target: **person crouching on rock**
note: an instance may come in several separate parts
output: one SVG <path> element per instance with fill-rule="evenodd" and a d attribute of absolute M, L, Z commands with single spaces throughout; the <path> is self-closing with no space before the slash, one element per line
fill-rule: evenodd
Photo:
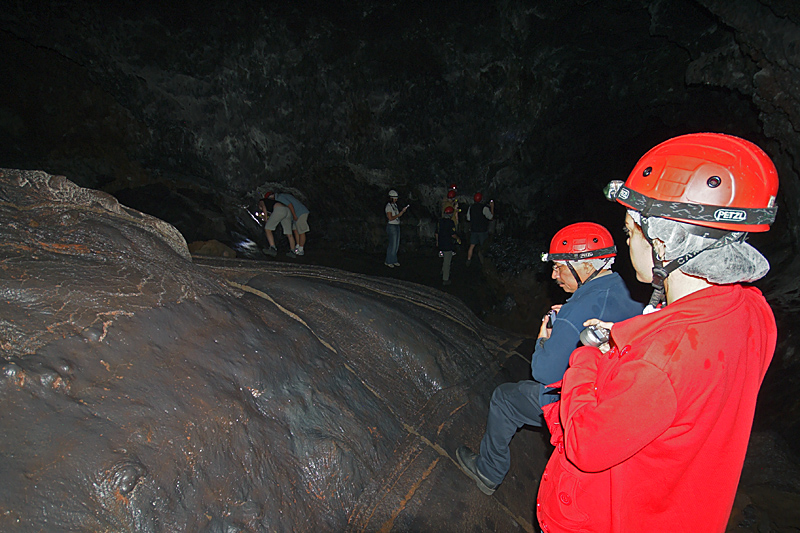
<path fill-rule="evenodd" d="M 267 192 L 262 200 L 259 201 L 259 209 L 261 213 L 266 219 L 264 227 L 265 233 L 270 247 L 264 251 L 265 254 L 273 257 L 277 256 L 277 250 L 274 238 L 273 232 L 280 224 L 289 242 L 290 250 L 286 255 L 291 258 L 297 257 L 294 252 L 295 246 L 295 242 L 292 232 L 292 216 L 290 211 L 286 205 L 275 200 L 273 192 Z"/>
<path fill-rule="evenodd" d="M 287 206 L 290 212 L 292 220 L 292 229 L 296 244 L 293 250 L 295 254 L 300 256 L 304 255 L 304 248 L 306 241 L 306 235 L 309 231 L 308 218 L 309 210 L 305 205 L 292 195 L 288 193 L 278 193 L 274 195 L 275 200 Z"/>

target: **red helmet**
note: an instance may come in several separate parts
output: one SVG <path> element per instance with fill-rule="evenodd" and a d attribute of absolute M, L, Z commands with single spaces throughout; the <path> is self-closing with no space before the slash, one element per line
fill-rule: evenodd
<path fill-rule="evenodd" d="M 617 251 L 610 232 L 599 224 L 588 222 L 582 222 L 569 225 L 558 231 L 552 239 L 548 253 L 542 255 L 542 261 L 575 261 L 589 259 L 614 257 Z"/>
<path fill-rule="evenodd" d="M 475 203 L 479 203 L 482 201 L 483 197 L 483 196 L 480 192 L 476 192 L 474 195 L 474 199 Z"/>
<path fill-rule="evenodd" d="M 447 215 L 452 215 L 454 212 L 454 208 L 451 206 L 446 206 L 444 210 L 444 214 Z"/>
<path fill-rule="evenodd" d="M 456 190 L 457 187 L 455 183 L 451 183 L 449 186 L 449 190 Z"/>
<path fill-rule="evenodd" d="M 772 161 L 758 146 L 744 139 L 719 133 L 697 133 L 672 138 L 651 149 L 638 162 L 624 184 L 616 193 L 616 200 L 626 206 L 641 212 L 645 216 L 656 216 L 701 226 L 731 231 L 763 232 L 768 230 L 776 215 L 775 199 L 778 187 L 777 171 Z"/>
<path fill-rule="evenodd" d="M 273 191 L 269 191 L 264 194 L 264 199 L 269 199 L 274 193 Z"/>
<path fill-rule="evenodd" d="M 456 191 L 453 189 L 452 189 L 448 191 L 447 196 L 448 199 L 452 199 L 456 197 Z"/>

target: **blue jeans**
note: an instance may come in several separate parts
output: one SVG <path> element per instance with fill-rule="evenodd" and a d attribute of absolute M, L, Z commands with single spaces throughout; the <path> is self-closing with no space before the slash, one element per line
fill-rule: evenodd
<path fill-rule="evenodd" d="M 385 263 L 392 265 L 398 263 L 397 256 L 400 240 L 400 224 L 387 224 L 388 244 Z"/>
<path fill-rule="evenodd" d="M 502 482 L 510 467 L 510 457 L 509 444 L 518 429 L 526 424 L 539 427 L 543 425 L 542 410 L 539 404 L 539 396 L 542 385 L 536 381 L 528 380 L 515 383 L 508 383 L 498 386 L 494 391 L 490 404 L 486 430 L 480 446 L 480 454 L 476 464 L 479 470 L 491 481 L 498 484 Z"/>

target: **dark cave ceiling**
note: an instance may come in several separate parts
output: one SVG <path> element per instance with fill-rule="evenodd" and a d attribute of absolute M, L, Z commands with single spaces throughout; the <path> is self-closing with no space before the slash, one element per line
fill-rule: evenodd
<path fill-rule="evenodd" d="M 562 224 L 589 218 L 618 225 L 620 210 L 599 200 L 600 190 L 609 179 L 623 177 L 646 150 L 669 136 L 696 131 L 723 131 L 758 142 L 774 159 L 781 175 L 780 212 L 772 236 L 755 241 L 766 250 L 774 271 L 762 286 L 776 311 L 782 335 L 778 368 L 797 369 L 793 342 L 800 289 L 795 252 L 800 241 L 800 183 L 798 177 L 800 114 L 800 8 L 790 0 L 599 0 L 464 2 L 378 2 L 359 1 L 239 2 L 4 2 L 0 10 L 0 167 L 44 170 L 65 175 L 82 186 L 106 190 L 128 205 L 173 223 L 189 241 L 214 238 L 230 242 L 232 232 L 246 232 L 240 209 L 265 190 L 280 187 L 298 191 L 312 208 L 318 238 L 372 248 L 382 245 L 362 227 L 381 224 L 385 190 L 395 188 L 415 202 L 417 219 L 432 218 L 446 185 L 454 181 L 467 196 L 478 189 L 498 200 L 509 236 L 542 244 Z M 790 376 L 775 396 L 766 405 L 781 405 L 796 387 Z"/>
<path fill-rule="evenodd" d="M 0 135 L 0 161 L 7 167 L 37 168 L 69 175 L 80 184 L 107 191 L 177 225 L 190 240 L 213 237 L 227 241 L 231 208 L 272 182 L 299 189 L 322 221 L 340 211 L 342 201 L 363 212 L 382 200 L 387 187 L 399 188 L 431 211 L 444 185 L 456 181 L 464 192 L 482 189 L 507 208 L 511 230 L 523 235 L 535 227 L 546 233 L 563 222 L 563 204 L 591 210 L 597 197 L 574 194 L 575 189 L 597 192 L 609 177 L 624 175 L 648 147 L 674 134 L 708 129 L 742 135 L 778 152 L 784 144 L 765 128 L 758 80 L 764 77 L 758 55 L 727 20 L 737 21 L 724 6 L 688 1 L 650 2 L 315 2 L 262 4 L 258 2 L 137 4 L 76 2 L 18 3 L 0 15 L 5 62 Z M 762 14 L 795 26 L 767 10 Z M 212 221 L 216 224 L 197 224 L 198 216 Z"/>

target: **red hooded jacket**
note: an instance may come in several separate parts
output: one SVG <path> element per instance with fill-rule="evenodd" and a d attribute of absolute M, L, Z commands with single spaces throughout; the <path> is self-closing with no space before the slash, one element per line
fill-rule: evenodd
<path fill-rule="evenodd" d="M 678 530 L 724 533 L 733 503 L 750 434 L 758 390 L 776 347 L 776 325 L 770 308 L 757 288 L 726 285 L 707 288 L 679 299 L 660 311 L 615 324 L 611 332 L 614 348 L 605 355 L 595 348 L 583 347 L 574 351 L 563 381 L 561 401 L 546 407 L 545 416 L 556 448 L 547 465 L 539 488 L 537 512 L 541 527 L 546 533 L 565 532 L 672 532 Z"/>

